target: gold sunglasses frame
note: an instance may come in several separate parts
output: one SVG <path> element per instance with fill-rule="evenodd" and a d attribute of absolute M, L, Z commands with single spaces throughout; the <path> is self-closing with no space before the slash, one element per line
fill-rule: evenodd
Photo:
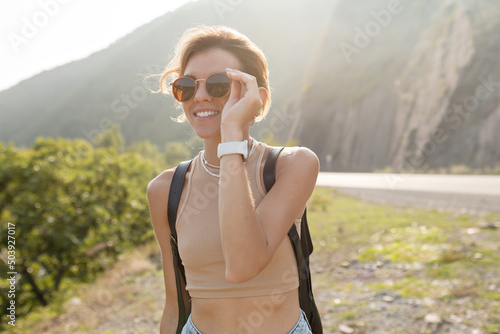
<path fill-rule="evenodd" d="M 187 102 L 193 99 L 196 95 L 196 93 L 198 89 L 198 81 L 205 81 L 205 85 L 206 85 L 206 81 L 212 77 L 212 76 L 222 74 L 228 78 L 229 82 L 229 88 L 227 92 L 227 93 L 220 97 L 215 97 L 210 94 L 207 89 L 207 93 L 213 98 L 222 98 L 226 96 L 230 93 L 232 80 L 228 77 L 227 73 L 223 72 L 218 72 L 212 74 L 205 79 L 193 79 L 192 77 L 186 76 L 180 77 L 175 80 L 171 83 L 170 82 L 170 86 L 172 86 L 172 94 L 177 101 L 182 103 L 183 102 Z M 175 83 L 181 79 L 189 79 L 195 82 L 195 89 L 192 97 L 184 101 L 177 99 L 176 95 L 173 90 L 174 88 Z"/>

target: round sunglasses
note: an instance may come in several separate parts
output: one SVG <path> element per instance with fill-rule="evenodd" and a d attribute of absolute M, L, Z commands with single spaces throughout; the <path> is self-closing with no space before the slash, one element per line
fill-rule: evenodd
<path fill-rule="evenodd" d="M 215 98 L 220 98 L 225 96 L 229 93 L 231 82 L 226 73 L 216 73 L 211 75 L 206 79 L 194 79 L 190 77 L 181 77 L 177 79 L 171 84 L 172 88 L 172 92 L 175 99 L 180 102 L 185 102 L 191 100 L 195 95 L 198 88 L 198 81 L 205 81 L 206 89 L 209 95 Z"/>

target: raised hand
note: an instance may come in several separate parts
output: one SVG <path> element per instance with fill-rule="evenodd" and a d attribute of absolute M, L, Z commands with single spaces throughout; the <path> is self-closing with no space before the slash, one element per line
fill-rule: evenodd
<path fill-rule="evenodd" d="M 248 129 L 251 121 L 260 111 L 263 105 L 262 97 L 267 98 L 267 91 L 263 88 L 259 88 L 255 77 L 247 73 L 233 69 L 226 68 L 226 72 L 231 81 L 231 88 L 230 95 L 223 109 L 221 119 L 221 134 L 223 139 L 228 137 L 232 140 L 238 140 Z"/>

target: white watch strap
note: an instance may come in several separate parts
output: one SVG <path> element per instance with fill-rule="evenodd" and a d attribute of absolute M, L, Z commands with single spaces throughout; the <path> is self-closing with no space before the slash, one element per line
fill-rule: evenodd
<path fill-rule="evenodd" d="M 220 143 L 218 145 L 217 155 L 219 159 L 220 158 L 224 155 L 229 154 L 242 154 L 244 159 L 247 159 L 248 155 L 248 142 L 249 141 L 245 140 L 243 141 L 235 141 Z"/>

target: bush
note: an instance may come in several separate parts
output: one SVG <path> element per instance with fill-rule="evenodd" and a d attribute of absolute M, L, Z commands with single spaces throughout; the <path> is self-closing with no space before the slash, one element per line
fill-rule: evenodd
<path fill-rule="evenodd" d="M 22 316 L 38 305 L 47 305 L 58 290 L 65 286 L 70 286 L 72 280 L 87 281 L 112 263 L 118 254 L 124 250 L 154 238 L 149 218 L 146 190 L 147 184 L 157 174 L 158 169 L 151 160 L 144 159 L 135 153 L 119 154 L 114 147 L 95 148 L 85 140 L 46 139 L 39 138 L 30 149 L 20 149 L 0 144 L 0 245 L 2 254 L 6 254 L 8 222 L 15 224 L 16 260 L 15 269 L 7 268 L 5 261 L 0 261 L 2 272 L 17 271 L 16 300 L 16 316 Z M 2 299 L 2 316 L 6 315 L 8 282 L 3 279 L 0 284 Z"/>

